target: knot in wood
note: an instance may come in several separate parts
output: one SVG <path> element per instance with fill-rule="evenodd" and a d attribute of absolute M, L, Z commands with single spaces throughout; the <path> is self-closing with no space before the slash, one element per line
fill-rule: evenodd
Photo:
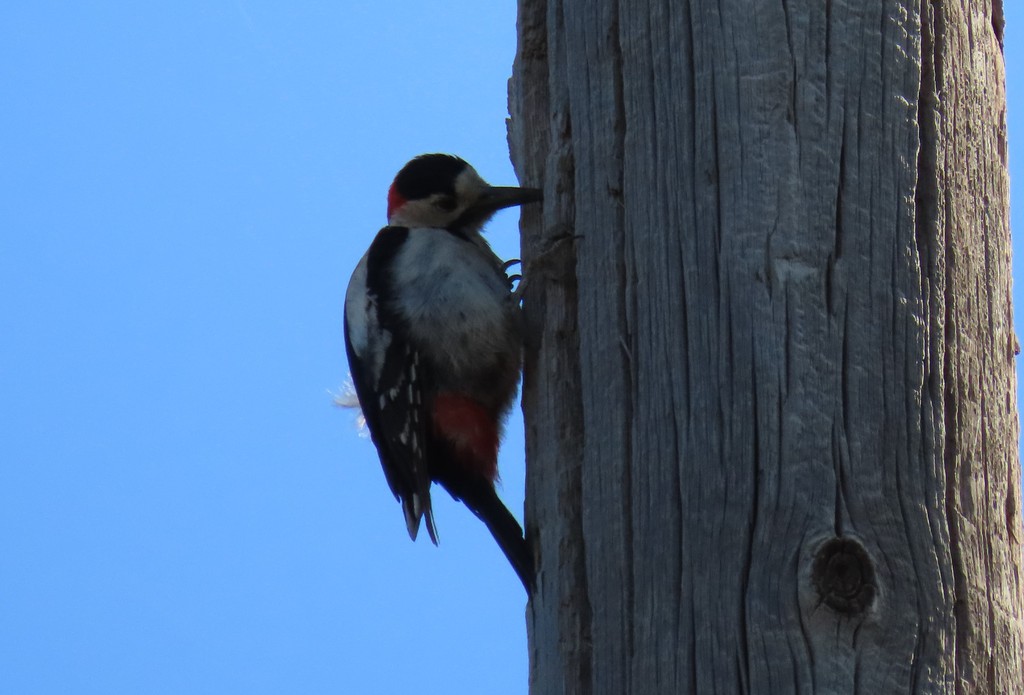
<path fill-rule="evenodd" d="M 833 538 L 823 543 L 816 553 L 812 567 L 812 580 L 821 600 L 832 609 L 842 614 L 853 615 L 862 613 L 869 609 L 873 603 L 876 593 L 876 587 L 874 563 L 862 543 L 850 538 Z"/>

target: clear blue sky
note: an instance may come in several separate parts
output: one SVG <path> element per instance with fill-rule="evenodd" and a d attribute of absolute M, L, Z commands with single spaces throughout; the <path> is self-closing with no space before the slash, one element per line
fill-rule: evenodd
<path fill-rule="evenodd" d="M 505 141 L 506 88 L 515 46 L 515 3 L 357 3 L 271 2 L 57 3 L 6 3 L 0 14 L 0 558 L 0 693 L 389 693 L 521 695 L 526 692 L 527 662 L 523 591 L 483 527 L 442 492 L 435 494 L 441 546 L 410 542 L 369 442 L 357 436 L 352 414 L 330 406 L 347 373 L 341 330 L 342 298 L 349 273 L 384 218 L 386 187 L 406 158 L 425 151 L 459 152 L 494 183 L 514 183 Z M 1006 3 L 1011 165 L 1019 171 L 1024 89 L 1019 48 L 1024 11 Z M 519 515 L 523 496 L 522 427 L 514 417 L 501 463 L 506 501 Z M 517 256 L 516 214 L 503 212 L 489 228 L 499 255 Z"/>

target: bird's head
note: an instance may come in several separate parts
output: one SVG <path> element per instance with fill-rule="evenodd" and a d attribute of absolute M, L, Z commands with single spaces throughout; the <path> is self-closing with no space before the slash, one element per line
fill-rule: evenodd
<path fill-rule="evenodd" d="M 508 207 L 542 200 L 539 189 L 512 187 L 498 187 L 487 184 L 467 162 L 453 155 L 443 154 L 423 154 L 409 161 L 397 174 L 388 192 L 388 224 L 393 226 L 447 228 L 470 234 L 477 233 L 496 211 Z"/>

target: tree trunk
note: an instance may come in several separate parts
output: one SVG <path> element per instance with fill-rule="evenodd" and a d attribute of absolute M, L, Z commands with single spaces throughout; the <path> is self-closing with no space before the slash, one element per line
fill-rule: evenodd
<path fill-rule="evenodd" d="M 519 0 L 519 48 L 510 89 L 510 145 L 522 182 L 545 187 L 545 210 L 522 213 L 528 344 L 524 394 L 527 429 L 527 532 L 539 557 L 539 587 L 528 608 L 532 693 L 640 693 L 1024 693 L 1020 480 L 1010 288 L 1001 2 L 761 0 L 753 1 Z"/>

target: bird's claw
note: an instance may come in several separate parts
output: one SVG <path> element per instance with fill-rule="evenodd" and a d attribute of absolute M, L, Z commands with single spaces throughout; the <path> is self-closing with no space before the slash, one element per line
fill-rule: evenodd
<path fill-rule="evenodd" d="M 517 274 L 517 275 L 510 276 L 510 282 L 517 279 L 518 283 L 512 293 L 512 300 L 515 305 L 519 305 L 522 301 L 527 283 L 522 275 Z"/>

